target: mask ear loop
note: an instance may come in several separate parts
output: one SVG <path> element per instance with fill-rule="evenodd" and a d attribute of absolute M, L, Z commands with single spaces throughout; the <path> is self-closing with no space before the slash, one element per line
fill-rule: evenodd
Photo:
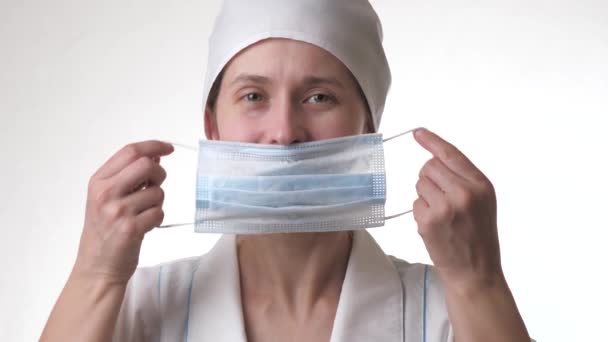
<path fill-rule="evenodd" d="M 171 224 L 161 225 L 155 228 L 168 228 L 184 226 L 189 226 L 194 224 L 194 222 L 189 222 L 191 223 L 183 223 Z"/>
<path fill-rule="evenodd" d="M 389 137 L 385 139 L 383 139 L 383 143 L 391 140 L 416 131 L 419 128 L 414 128 L 398 134 Z M 389 216 L 385 216 L 385 221 L 413 212 L 413 209 L 411 209 L 406 211 L 392 215 Z"/>
<path fill-rule="evenodd" d="M 173 142 L 169 141 L 165 141 L 168 143 L 172 145 L 184 148 L 190 150 L 194 151 L 198 151 L 198 148 L 194 146 L 178 143 Z"/>
<path fill-rule="evenodd" d="M 414 128 L 398 134 L 391 136 L 387 138 L 383 139 L 383 142 L 386 142 L 401 136 L 411 133 L 415 131 L 420 128 Z"/>
<path fill-rule="evenodd" d="M 174 146 L 180 147 L 185 149 L 190 150 L 195 152 L 198 151 L 198 148 L 194 146 L 168 141 L 165 141 L 168 143 Z M 184 226 L 189 226 L 195 224 L 195 222 L 189 222 L 187 223 L 181 223 L 169 224 L 161 225 L 155 228 L 168 228 Z"/>
<path fill-rule="evenodd" d="M 388 220 L 407 214 L 413 212 L 413 209 L 411 209 L 406 211 L 405 211 L 401 213 L 396 214 L 388 216 L 385 216 L 384 220 Z"/>

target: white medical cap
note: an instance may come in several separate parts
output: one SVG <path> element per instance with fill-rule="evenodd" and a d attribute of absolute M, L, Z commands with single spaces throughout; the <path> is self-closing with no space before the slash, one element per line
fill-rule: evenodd
<path fill-rule="evenodd" d="M 211 87 L 224 66 L 241 50 L 258 41 L 269 38 L 286 38 L 306 42 L 325 49 L 339 59 L 352 73 L 361 87 L 369 105 L 373 120 L 374 128 L 378 129 L 391 79 L 390 71 L 382 45 L 382 28 L 378 17 L 368 0 L 225 0 L 217 17 L 209 39 L 207 67 L 203 93 L 203 109 L 205 108 Z"/>

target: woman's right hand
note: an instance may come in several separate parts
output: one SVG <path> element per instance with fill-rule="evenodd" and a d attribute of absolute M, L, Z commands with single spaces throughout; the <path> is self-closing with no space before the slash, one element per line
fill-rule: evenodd
<path fill-rule="evenodd" d="M 100 281 L 104 283 L 126 285 L 138 265 L 140 249 L 145 233 L 162 224 L 164 216 L 162 208 L 164 193 L 161 186 L 166 177 L 166 172 L 160 165 L 160 157 L 173 153 L 173 145 L 159 141 L 146 141 L 127 145 L 111 157 L 89 180 L 85 219 L 77 257 L 73 271 L 73 275 L 95 281 Z"/>

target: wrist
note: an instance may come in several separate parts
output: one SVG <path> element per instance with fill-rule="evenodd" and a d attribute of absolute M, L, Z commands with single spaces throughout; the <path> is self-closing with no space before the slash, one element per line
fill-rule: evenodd
<path fill-rule="evenodd" d="M 459 341 L 530 341 L 525 325 L 522 320 L 512 294 L 505 278 L 502 272 L 493 276 L 476 277 L 463 279 L 446 278 L 442 279 L 448 310 L 454 333 L 455 339 Z"/>
<path fill-rule="evenodd" d="M 78 290 L 84 293 L 85 296 L 89 296 L 95 301 L 99 301 L 107 295 L 115 296 L 117 294 L 121 295 L 126 292 L 127 282 L 121 279 L 115 279 L 101 275 L 81 271 L 74 267 L 67 281 L 67 286 Z"/>
<path fill-rule="evenodd" d="M 126 287 L 132 274 L 127 271 L 129 270 L 114 270 L 107 266 L 92 262 L 86 258 L 81 258 L 79 256 L 73 266 L 70 277 L 79 282 L 90 286 L 103 287 Z"/>
<path fill-rule="evenodd" d="M 470 297 L 499 292 L 510 291 L 504 275 L 502 272 L 497 272 L 493 274 L 477 275 L 472 275 L 464 277 L 460 277 L 440 275 L 446 294 L 456 295 L 460 297 Z"/>

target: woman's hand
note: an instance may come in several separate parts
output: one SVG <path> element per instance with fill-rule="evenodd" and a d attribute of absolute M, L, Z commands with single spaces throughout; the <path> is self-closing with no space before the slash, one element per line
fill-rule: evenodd
<path fill-rule="evenodd" d="M 420 145 L 430 152 L 433 156 L 421 169 L 416 187 L 419 198 L 414 202 L 413 209 L 414 217 L 418 225 L 418 231 L 422 238 L 439 275 L 445 285 L 456 286 L 469 289 L 494 283 L 503 280 L 497 232 L 496 198 L 493 186 L 483 173 L 462 153 L 458 149 L 435 134 L 425 129 L 419 129 L 414 132 L 414 137 Z"/>
<path fill-rule="evenodd" d="M 126 292 L 127 284 L 137 266 L 141 244 L 145 233 L 162 223 L 163 215 L 162 206 L 164 195 L 160 186 L 166 177 L 164 169 L 159 165 L 161 156 L 170 154 L 173 150 L 172 145 L 158 141 L 147 141 L 127 145 L 109 159 L 91 178 L 89 183 L 84 226 L 80 242 L 77 258 L 71 274 L 49 317 L 40 339 L 42 341 L 110 341 L 113 336 L 117 318 Z"/>
<path fill-rule="evenodd" d="M 173 152 L 173 145 L 158 141 L 146 141 L 127 145 L 110 158 L 90 179 L 86 207 L 85 221 L 73 275 L 91 280 L 114 284 L 126 284 L 134 272 L 138 264 L 140 248 L 145 233 L 162 223 L 164 216 L 162 208 L 164 193 L 160 186 L 166 178 L 166 171 L 159 165 L 160 157 Z"/>
<path fill-rule="evenodd" d="M 414 139 L 434 156 L 422 167 L 416 188 L 419 197 L 414 203 L 414 214 L 420 233 L 445 289 L 447 308 L 456 341 L 494 341 L 498 342 L 531 341 L 502 271 L 497 231 L 496 196 L 492 183 L 459 150 L 435 134 L 425 129 L 419 129 L 414 132 Z"/>

